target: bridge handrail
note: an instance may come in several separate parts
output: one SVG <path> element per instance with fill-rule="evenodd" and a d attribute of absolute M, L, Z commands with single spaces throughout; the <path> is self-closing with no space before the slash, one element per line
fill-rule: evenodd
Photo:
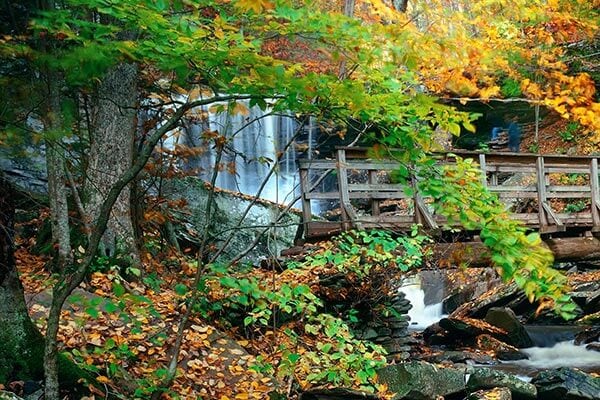
<path fill-rule="evenodd" d="M 484 184 L 502 199 L 536 199 L 538 205 L 536 213 L 517 213 L 512 216 L 543 233 L 563 231 L 571 227 L 576 227 L 600 231 L 600 188 L 598 168 L 598 156 L 575 156 L 522 153 L 482 153 L 466 151 L 456 151 L 444 153 L 433 153 L 440 163 L 451 163 L 456 156 L 475 159 L 484 173 L 482 177 Z M 341 221 L 330 223 L 335 229 L 345 230 L 353 227 L 382 226 L 392 226 L 398 229 L 408 229 L 414 223 L 420 223 L 431 229 L 438 229 L 445 219 L 431 213 L 426 200 L 421 197 L 413 178 L 411 195 L 407 194 L 403 185 L 379 182 L 377 177 L 380 171 L 390 171 L 398 168 L 399 162 L 388 159 L 370 159 L 368 148 L 346 147 L 337 147 L 335 159 L 325 159 L 299 160 L 305 234 L 311 237 L 310 224 L 314 222 L 318 226 L 327 226 L 327 221 L 314 221 L 311 209 L 311 200 L 339 200 L 341 208 Z M 591 210 L 577 213 L 558 213 L 550 206 L 549 199 L 573 198 L 589 200 Z M 413 214 L 398 216 L 381 215 L 380 208 L 382 200 L 399 200 L 410 200 L 414 210 Z M 518 172 L 529 173 L 535 180 L 525 184 L 503 185 L 499 179 Z M 568 182 L 564 185 L 551 182 L 549 174 L 586 174 L 583 185 L 578 182 Z M 337 172 L 338 190 L 329 192 L 315 191 L 321 181 L 333 171 Z M 359 199 L 371 201 L 371 215 L 360 215 L 351 202 Z M 355 183 L 348 180 L 354 171 L 363 171 L 367 176 L 367 182 Z M 310 174 L 316 170 L 319 174 L 317 180 L 311 183 Z"/>

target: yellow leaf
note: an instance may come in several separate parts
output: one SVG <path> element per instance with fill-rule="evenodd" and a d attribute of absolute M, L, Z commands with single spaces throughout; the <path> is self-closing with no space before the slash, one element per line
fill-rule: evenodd
<path fill-rule="evenodd" d="M 259 13 L 266 9 L 272 9 L 274 4 L 269 0 L 238 0 L 236 3 L 236 7 L 246 12 L 253 10 L 255 13 Z"/>
<path fill-rule="evenodd" d="M 96 378 L 96 380 L 99 382 L 105 384 L 110 382 L 110 379 L 107 377 L 103 375 L 101 375 Z"/>
<path fill-rule="evenodd" d="M 232 111 L 231 109 L 231 113 L 232 115 L 236 115 L 240 114 L 244 116 L 248 116 L 250 112 L 250 110 L 242 103 L 236 102 L 234 107 Z"/>

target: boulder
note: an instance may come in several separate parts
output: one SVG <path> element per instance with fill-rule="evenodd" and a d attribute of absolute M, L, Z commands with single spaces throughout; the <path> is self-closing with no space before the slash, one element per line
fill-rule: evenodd
<path fill-rule="evenodd" d="M 496 388 L 488 390 L 480 390 L 476 392 L 470 394 L 463 400 L 512 400 L 512 396 L 510 391 L 508 388 L 500 387 L 501 388 Z"/>
<path fill-rule="evenodd" d="M 456 368 L 445 368 L 421 361 L 414 361 L 388 366 L 378 371 L 378 378 L 379 382 L 387 385 L 390 391 L 396 393 L 393 399 L 427 400 L 459 394 L 464 392 L 466 388 L 464 370 Z"/>
<path fill-rule="evenodd" d="M 13 393 L 8 391 L 0 390 L 0 400 L 23 400 L 22 398 Z"/>
<path fill-rule="evenodd" d="M 500 279 L 495 269 L 487 267 L 488 268 L 470 268 L 467 270 L 457 270 L 453 272 L 449 271 L 446 273 L 445 286 L 447 288 L 445 297 L 442 301 L 442 313 L 449 314 L 453 312 L 463 304 L 477 298 L 485 293 L 491 288 L 496 286 L 500 283 Z"/>
<path fill-rule="evenodd" d="M 515 347 L 505 343 L 487 334 L 477 336 L 476 341 L 477 349 L 487 352 L 492 352 L 497 359 L 505 361 L 509 361 L 527 359 L 527 355 L 520 351 Z"/>
<path fill-rule="evenodd" d="M 533 384 L 525 382 L 514 376 L 501 371 L 488 368 L 469 368 L 467 371 L 467 388 L 472 391 L 483 389 L 491 389 L 499 387 L 509 388 L 513 398 L 518 400 L 537 399 L 537 389 Z M 545 400 L 545 397 L 539 397 L 541 398 Z"/>
<path fill-rule="evenodd" d="M 483 318 L 489 309 L 496 307 L 508 307 L 514 310 L 520 308 L 524 305 L 531 307 L 524 293 L 523 293 L 514 282 L 510 284 L 500 284 L 472 301 L 464 304 L 454 311 L 450 316 L 454 318 L 462 318 L 466 317 Z"/>
<path fill-rule="evenodd" d="M 548 370 L 540 372 L 531 382 L 537 387 L 540 399 L 549 400 L 583 400 L 600 399 L 600 377 L 595 377 L 576 369 L 563 367 L 558 369 Z"/>
<path fill-rule="evenodd" d="M 575 344 L 580 345 L 587 344 L 600 341 L 600 325 L 595 327 L 591 327 L 584 330 L 578 333 L 575 337 Z"/>
<path fill-rule="evenodd" d="M 449 336 L 458 340 L 463 341 L 468 340 L 483 334 L 487 334 L 505 342 L 509 340 L 508 336 L 504 330 L 494 326 L 484 321 L 470 318 L 443 318 L 438 323 L 441 328 L 447 331 Z"/>
<path fill-rule="evenodd" d="M 221 256 L 222 261 L 230 260 L 246 250 L 255 240 L 259 239 L 253 250 L 245 258 L 255 264 L 266 255 L 273 254 L 278 255 L 281 250 L 292 247 L 300 219 L 299 211 L 290 211 L 279 220 L 277 229 L 269 231 L 267 235 L 262 235 L 267 227 L 279 218 L 285 208 L 275 203 L 260 199 L 254 202 L 252 197 L 233 192 L 220 189 L 216 189 L 213 197 L 214 205 L 209 219 L 206 213 L 206 203 L 210 192 L 208 184 L 196 177 L 164 180 L 163 195 L 166 199 L 177 201 L 184 200 L 186 207 L 175 207 L 170 210 L 174 219 L 175 236 L 185 245 L 197 246 L 202 240 L 205 224 L 209 224 L 209 240 L 218 248 L 227 241 L 229 236 L 233 233 L 233 239 L 229 242 L 225 252 Z M 247 206 L 251 206 L 249 213 L 245 213 Z"/>
<path fill-rule="evenodd" d="M 508 336 L 507 343 L 520 348 L 532 347 L 534 344 L 532 340 L 522 324 L 520 322 L 514 312 L 508 308 L 490 308 L 485 317 L 485 321 L 507 332 Z"/>
<path fill-rule="evenodd" d="M 600 343 L 591 343 L 586 346 L 586 349 L 589 350 L 600 352 Z"/>
<path fill-rule="evenodd" d="M 444 351 L 437 354 L 432 355 L 425 358 L 426 361 L 434 363 L 442 363 L 442 364 L 450 362 L 455 363 L 465 364 L 469 362 L 473 362 L 479 364 L 494 364 L 495 360 L 488 355 L 474 352 L 466 351 Z"/>

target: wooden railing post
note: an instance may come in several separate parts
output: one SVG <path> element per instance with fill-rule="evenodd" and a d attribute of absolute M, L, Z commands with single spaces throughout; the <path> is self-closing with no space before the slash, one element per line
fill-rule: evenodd
<path fill-rule="evenodd" d="M 539 224 L 540 228 L 540 232 L 542 232 L 548 228 L 548 220 L 544 209 L 544 205 L 546 202 L 546 186 L 544 166 L 544 160 L 542 156 L 538 156 L 536 160 L 536 171 L 537 183 L 538 205 Z"/>
<path fill-rule="evenodd" d="M 590 175 L 591 199 L 591 211 L 593 224 L 592 231 L 595 232 L 600 232 L 600 186 L 599 179 L 598 158 L 593 158 L 590 163 Z"/>
<path fill-rule="evenodd" d="M 374 216 L 379 216 L 380 214 L 380 200 L 376 199 L 372 198 L 374 199 L 371 199 L 371 214 Z M 369 183 L 372 184 L 377 184 L 377 171 L 375 170 L 369 170 L 368 175 L 369 173 Z"/>
<path fill-rule="evenodd" d="M 347 230 L 355 226 L 360 229 L 360 224 L 357 223 L 355 213 L 354 213 L 350 202 L 348 182 L 348 177 L 346 159 L 346 153 L 344 149 L 338 149 L 337 154 L 338 176 L 338 182 L 340 197 L 340 203 L 342 223 L 342 229 Z"/>
<path fill-rule="evenodd" d="M 487 187 L 487 180 L 486 161 L 485 154 L 481 153 L 483 154 L 479 154 L 479 162 L 480 168 L 482 172 L 482 182 L 483 186 Z"/>
<path fill-rule="evenodd" d="M 302 204 L 302 213 L 304 233 L 305 237 L 309 237 L 310 235 L 309 229 L 310 223 L 312 219 L 312 214 L 311 201 L 309 197 L 310 190 L 309 183 L 309 169 L 300 168 L 299 172 L 300 174 L 300 180 Z"/>
<path fill-rule="evenodd" d="M 540 233 L 546 233 L 560 231 L 564 231 L 566 228 L 562 221 L 558 217 L 547 202 L 547 196 L 546 187 L 549 183 L 549 177 L 547 178 L 545 170 L 544 160 L 543 156 L 538 156 L 536 160 L 537 187 L 539 208 L 538 213 L 539 213 Z M 549 224 L 550 220 L 554 225 L 551 229 Z"/>

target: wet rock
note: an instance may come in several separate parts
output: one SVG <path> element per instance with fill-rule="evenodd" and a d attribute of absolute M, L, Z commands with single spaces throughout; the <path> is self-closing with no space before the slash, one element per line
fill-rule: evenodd
<path fill-rule="evenodd" d="M 484 321 L 470 318 L 443 318 L 438 323 L 440 327 L 448 332 L 448 336 L 462 341 L 479 336 L 483 334 L 487 334 L 496 338 L 504 342 L 508 341 L 509 339 L 505 331 Z"/>
<path fill-rule="evenodd" d="M 529 306 L 529 304 L 524 293 L 519 289 L 515 283 L 509 284 L 502 284 L 487 292 L 473 301 L 466 303 L 461 306 L 449 316 L 453 318 L 461 318 L 468 317 L 483 318 L 489 309 L 497 307 L 507 307 L 515 310 L 522 307 L 525 304 Z"/>
<path fill-rule="evenodd" d="M 480 364 L 494 364 L 495 360 L 491 357 L 489 355 L 466 351 L 445 351 L 434 355 L 426 357 L 426 361 L 434 363 L 459 363 L 464 364 L 470 361 Z"/>
<path fill-rule="evenodd" d="M 518 400 L 535 399 L 537 398 L 537 389 L 533 384 L 525 382 L 514 376 L 500 371 L 487 368 L 469 368 L 467 371 L 467 388 L 472 391 L 483 389 L 492 389 L 498 387 L 509 388 L 513 398 Z M 544 397 L 539 397 L 544 399 Z"/>
<path fill-rule="evenodd" d="M 463 304 L 469 301 L 475 297 L 472 288 L 467 288 L 463 289 L 460 289 L 449 295 L 442 301 L 442 310 L 444 314 L 449 314 L 453 312 Z"/>
<path fill-rule="evenodd" d="M 527 359 L 527 355 L 523 353 L 515 347 L 505 343 L 487 334 L 477 336 L 476 341 L 476 345 L 479 350 L 493 353 L 498 360 L 509 361 Z"/>
<path fill-rule="evenodd" d="M 534 344 L 532 340 L 522 324 L 520 322 L 514 312 L 508 308 L 490 308 L 485 317 L 485 321 L 506 331 L 508 335 L 507 343 L 520 348 L 532 347 Z"/>
<path fill-rule="evenodd" d="M 575 285 L 574 291 L 571 295 L 573 300 L 581 307 L 586 314 L 595 312 L 600 311 L 600 282 L 583 282 Z"/>
<path fill-rule="evenodd" d="M 600 343 L 591 343 L 593 344 L 588 344 L 586 347 L 587 350 L 590 350 L 600 352 Z"/>
<path fill-rule="evenodd" d="M 416 361 L 393 365 L 388 366 L 378 371 L 378 376 L 379 382 L 387 385 L 390 391 L 395 392 L 394 399 L 429 400 L 444 396 L 456 395 L 465 391 L 464 370 L 456 368 L 443 368 L 426 362 Z"/>
<path fill-rule="evenodd" d="M 600 326 L 595 326 L 597 327 L 592 327 L 584 330 L 576 335 L 574 343 L 577 345 L 590 344 L 588 343 L 596 342 L 600 341 Z"/>
<path fill-rule="evenodd" d="M 512 396 L 510 391 L 508 388 L 500 387 L 501 388 L 496 388 L 488 390 L 480 390 L 476 392 L 470 394 L 463 400 L 512 400 Z"/>
<path fill-rule="evenodd" d="M 453 312 L 462 305 L 472 300 L 477 298 L 489 290 L 490 288 L 498 285 L 500 281 L 499 276 L 493 268 L 478 268 L 476 273 L 448 273 L 445 284 L 447 288 L 447 294 L 442 303 L 442 310 L 445 314 L 449 314 Z"/>
<path fill-rule="evenodd" d="M 537 377 L 531 381 L 537 387 L 540 399 L 549 400 L 588 400 L 600 398 L 600 378 L 585 373 L 576 369 L 570 368 L 558 368 L 560 369 L 549 370 L 540 372 Z"/>
<path fill-rule="evenodd" d="M 300 400 L 378 400 L 379 397 L 371 393 L 370 393 L 343 388 L 335 388 L 331 389 L 321 388 L 317 388 L 305 392 L 300 396 Z"/>

